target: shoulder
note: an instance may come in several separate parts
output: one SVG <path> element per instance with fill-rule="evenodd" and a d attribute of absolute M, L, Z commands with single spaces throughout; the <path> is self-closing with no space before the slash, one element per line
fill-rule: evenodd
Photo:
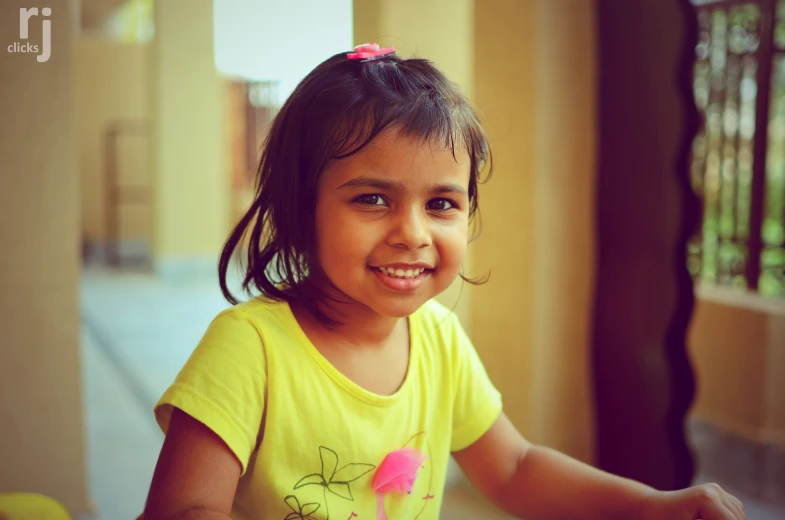
<path fill-rule="evenodd" d="M 267 300 L 259 298 L 254 298 L 225 309 L 217 314 L 210 324 L 210 329 L 234 329 L 239 332 L 239 329 L 254 330 L 260 334 L 264 332 L 281 328 L 286 328 L 290 326 L 288 317 L 290 313 L 287 302 Z"/>
<path fill-rule="evenodd" d="M 257 299 L 251 299 L 220 311 L 209 323 L 195 351 L 194 355 L 211 355 L 258 356 L 266 356 L 266 344 L 281 337 L 289 335 L 292 327 L 288 303 Z"/>

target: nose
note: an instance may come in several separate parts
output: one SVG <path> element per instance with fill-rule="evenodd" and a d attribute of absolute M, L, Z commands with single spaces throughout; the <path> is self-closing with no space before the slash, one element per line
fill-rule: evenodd
<path fill-rule="evenodd" d="M 412 208 L 401 212 L 394 217 L 394 222 L 387 239 L 388 244 L 394 247 L 403 248 L 410 250 L 414 250 L 432 245 L 432 239 L 427 220 L 427 215 L 424 215 L 422 211 L 416 208 Z"/>

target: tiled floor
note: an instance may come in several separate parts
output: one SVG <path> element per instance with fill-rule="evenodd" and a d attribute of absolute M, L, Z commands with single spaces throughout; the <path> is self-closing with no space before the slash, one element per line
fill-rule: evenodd
<path fill-rule="evenodd" d="M 91 491 L 95 506 L 95 515 L 82 520 L 114 520 L 133 519 L 141 512 L 163 437 L 154 421 L 151 411 L 154 403 L 175 376 L 212 318 L 226 305 L 213 279 L 186 283 L 165 283 L 144 274 L 116 274 L 103 270 L 85 270 L 82 281 L 83 340 L 85 394 Z M 504 520 L 510 518 L 487 504 L 471 490 L 459 485 L 446 494 L 442 517 L 446 520 Z M 785 520 L 785 509 L 755 501 L 743 496 L 749 520 Z"/>
<path fill-rule="evenodd" d="M 87 414 L 88 470 L 95 515 L 88 518 L 98 520 L 134 519 L 142 511 L 149 484 L 163 439 L 161 433 L 124 382 L 114 365 L 86 329 L 83 335 L 84 372 L 86 389 L 85 396 Z"/>
<path fill-rule="evenodd" d="M 226 306 L 214 283 L 165 284 L 147 275 L 130 273 L 119 275 L 103 270 L 85 270 L 81 285 L 85 393 L 91 490 L 95 506 L 94 520 L 134 519 L 141 512 L 163 438 L 152 414 L 153 405 L 175 376 L 214 315 Z"/>

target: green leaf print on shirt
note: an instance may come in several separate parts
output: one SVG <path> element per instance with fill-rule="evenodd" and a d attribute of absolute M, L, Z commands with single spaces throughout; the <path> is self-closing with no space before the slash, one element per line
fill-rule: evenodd
<path fill-rule="evenodd" d="M 284 500 L 293 512 L 288 514 L 285 518 L 285 520 L 318 520 L 310 515 L 320 508 L 320 504 L 316 503 L 307 503 L 300 507 L 299 500 L 293 495 L 289 495 Z"/>
<path fill-rule="evenodd" d="M 329 505 L 327 501 L 327 491 L 348 501 L 355 501 L 349 484 L 375 469 L 375 465 L 363 463 L 350 463 L 338 469 L 338 456 L 336 452 L 324 446 L 320 446 L 321 473 L 309 474 L 298 481 L 294 486 L 295 490 L 311 485 L 323 486 L 323 491 L 326 520 L 329 520 Z M 286 520 L 291 520 L 288 516 Z"/>

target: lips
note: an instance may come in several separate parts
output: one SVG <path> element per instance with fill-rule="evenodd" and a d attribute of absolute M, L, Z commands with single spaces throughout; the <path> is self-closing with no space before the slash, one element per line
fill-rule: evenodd
<path fill-rule="evenodd" d="M 421 287 L 426 279 L 430 274 L 432 270 L 424 267 L 407 267 L 404 271 L 404 267 L 395 267 L 393 274 L 390 274 L 391 266 L 385 266 L 383 267 L 370 267 L 370 270 L 375 273 L 376 277 L 386 288 L 401 292 L 411 292 L 415 291 Z M 401 271 L 403 275 L 398 275 Z"/>

